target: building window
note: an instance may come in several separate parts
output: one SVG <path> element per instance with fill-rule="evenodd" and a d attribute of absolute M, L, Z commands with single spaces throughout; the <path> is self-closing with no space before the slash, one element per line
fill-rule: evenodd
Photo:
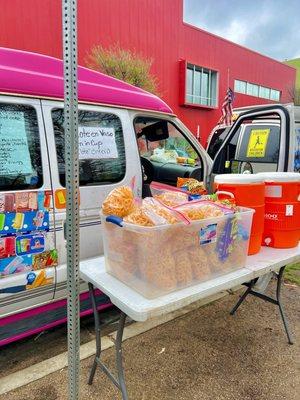
<path fill-rule="evenodd" d="M 185 103 L 189 104 L 202 105 L 206 106 L 215 107 L 217 102 L 217 72 L 205 68 L 190 64 L 187 64 L 186 79 L 186 90 Z"/>
<path fill-rule="evenodd" d="M 267 99 L 270 99 L 270 89 L 265 87 L 260 86 L 259 91 L 259 97 Z"/>
<path fill-rule="evenodd" d="M 247 83 L 246 94 L 253 96 L 258 97 L 259 93 L 259 86 L 251 83 Z"/>
<path fill-rule="evenodd" d="M 247 83 L 245 81 L 235 80 L 234 89 L 235 92 L 246 94 L 246 87 Z"/>
<path fill-rule="evenodd" d="M 239 80 L 235 80 L 234 83 L 234 88 L 235 92 L 250 95 L 256 97 L 273 100 L 274 101 L 280 101 L 280 91 L 255 84 L 252 83 Z"/>
<path fill-rule="evenodd" d="M 271 90 L 270 95 L 270 99 L 275 101 L 279 101 L 280 99 L 280 91 L 272 89 Z"/>

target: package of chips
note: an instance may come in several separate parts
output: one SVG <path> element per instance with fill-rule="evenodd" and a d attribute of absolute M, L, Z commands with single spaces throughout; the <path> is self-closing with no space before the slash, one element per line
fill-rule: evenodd
<path fill-rule="evenodd" d="M 174 224 L 178 222 L 178 220 L 176 217 L 176 213 L 169 209 L 159 202 L 153 198 L 145 198 L 142 203 L 142 206 L 136 208 L 134 211 L 124 218 L 124 221 L 130 223 L 143 226 L 155 226 L 169 224 Z"/>
<path fill-rule="evenodd" d="M 154 195 L 154 198 L 158 200 L 165 205 L 171 207 L 175 207 L 188 201 L 188 194 L 186 193 L 181 192 L 177 191 L 164 191 L 163 193 L 156 195 Z"/>
<path fill-rule="evenodd" d="M 204 183 L 197 180 L 198 179 L 190 178 L 184 178 L 178 177 L 177 180 L 177 187 L 180 188 L 185 188 L 186 191 L 190 194 L 195 194 L 202 195 L 207 193 L 205 187 Z"/>
<path fill-rule="evenodd" d="M 190 220 L 199 220 L 216 217 L 220 217 L 224 216 L 226 212 L 231 212 L 231 209 L 226 209 L 209 201 L 192 201 L 176 207 L 175 206 L 175 210 L 181 213 Z"/>
<path fill-rule="evenodd" d="M 132 189 L 126 186 L 122 186 L 112 190 L 109 194 L 105 200 L 102 205 L 102 211 L 104 215 L 114 215 L 120 217 L 124 217 L 128 215 L 133 211 L 135 206 L 134 195 Z"/>

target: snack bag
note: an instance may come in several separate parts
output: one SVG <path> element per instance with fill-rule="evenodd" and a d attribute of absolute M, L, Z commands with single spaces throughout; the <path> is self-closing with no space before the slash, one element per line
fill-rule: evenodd
<path fill-rule="evenodd" d="M 124 217 L 124 221 L 130 223 L 143 226 L 152 226 L 169 224 L 173 224 L 177 222 L 176 214 L 153 198 L 145 198 L 143 201 L 142 206 L 137 208 L 131 213 L 128 216 Z"/>
<path fill-rule="evenodd" d="M 16 210 L 19 211 L 25 211 L 29 209 L 28 205 L 29 201 L 29 193 L 27 192 L 17 192 L 15 195 Z"/>
<path fill-rule="evenodd" d="M 175 207 L 188 201 L 188 196 L 186 193 L 174 191 L 166 191 L 158 195 L 154 195 L 154 198 L 158 200 L 165 205 L 171 207 Z"/>
<path fill-rule="evenodd" d="M 233 212 L 229 209 L 225 209 L 225 208 L 208 201 L 192 201 L 174 208 L 181 213 L 190 220 L 200 220 L 208 218 L 220 217 L 228 213 Z"/>
<path fill-rule="evenodd" d="M 197 194 L 201 195 L 202 194 L 206 194 L 206 190 L 204 185 L 203 182 L 201 182 L 193 178 L 184 178 L 178 177 L 177 180 L 177 187 L 181 188 L 185 188 L 188 193 L 191 194 Z"/>
<path fill-rule="evenodd" d="M 102 208 L 103 214 L 108 215 L 113 215 L 121 217 L 124 217 L 128 215 L 133 211 L 135 206 L 134 199 L 134 195 L 132 189 L 126 186 L 122 186 L 112 190 L 102 204 Z"/>

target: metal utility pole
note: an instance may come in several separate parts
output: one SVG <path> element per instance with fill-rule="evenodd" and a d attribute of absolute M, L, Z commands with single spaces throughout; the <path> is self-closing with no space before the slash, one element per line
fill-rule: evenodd
<path fill-rule="evenodd" d="M 78 148 L 78 104 L 77 81 L 77 0 L 62 0 L 63 38 L 64 80 L 64 115 L 65 137 L 65 167 L 67 196 L 66 219 L 67 261 L 68 316 L 68 361 L 69 383 L 69 400 L 79 400 L 79 374 L 80 360 L 79 356 L 80 346 L 79 303 L 79 194 L 79 171 Z"/>

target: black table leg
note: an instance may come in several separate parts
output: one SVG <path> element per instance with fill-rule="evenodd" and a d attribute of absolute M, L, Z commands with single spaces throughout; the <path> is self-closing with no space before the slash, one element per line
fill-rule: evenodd
<path fill-rule="evenodd" d="M 115 386 L 121 391 L 123 400 L 128 400 L 128 396 L 126 386 L 124 375 L 124 371 L 122 359 L 122 341 L 124 329 L 126 318 L 126 314 L 122 312 L 120 314 L 116 340 L 115 344 L 116 352 L 116 363 L 118 376 L 118 380 L 100 359 L 101 355 L 101 326 L 99 318 L 99 314 L 97 308 L 95 295 L 95 291 L 93 285 L 89 282 L 89 290 L 94 316 L 95 324 L 96 346 L 96 352 L 93 364 L 89 375 L 88 384 L 91 385 L 98 365 L 102 371 L 106 374 Z"/>
<path fill-rule="evenodd" d="M 285 266 L 280 268 L 279 273 L 276 273 L 275 275 L 277 279 L 276 298 L 277 299 L 273 299 L 273 298 L 259 292 L 257 292 L 253 289 L 259 278 L 254 279 L 249 282 L 244 283 L 245 286 L 247 286 L 247 289 L 240 298 L 237 303 L 230 312 L 231 315 L 233 315 L 249 294 L 276 305 L 278 306 L 288 340 L 288 344 L 293 344 L 291 333 L 290 333 L 286 317 L 284 311 L 281 299 L 281 292 L 283 276 Z"/>

